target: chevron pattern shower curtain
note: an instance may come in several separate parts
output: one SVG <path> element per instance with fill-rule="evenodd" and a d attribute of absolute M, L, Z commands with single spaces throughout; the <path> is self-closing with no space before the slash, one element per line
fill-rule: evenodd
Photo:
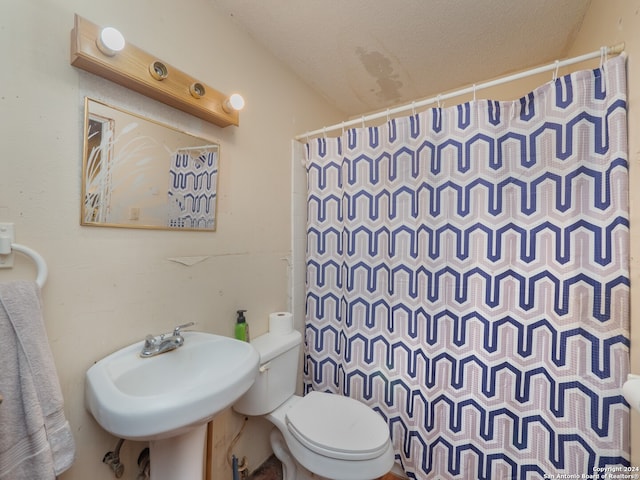
<path fill-rule="evenodd" d="M 478 101 L 395 119 L 380 127 L 351 129 L 338 138 L 317 138 L 307 144 L 308 196 L 305 389 L 339 393 L 359 399 L 378 411 L 388 422 L 398 461 L 411 479 L 535 479 L 574 475 L 581 479 L 613 467 L 629 466 L 629 408 L 620 391 L 629 369 L 628 179 L 626 109 L 625 56 L 605 61 L 600 68 L 560 77 L 514 102 Z"/>

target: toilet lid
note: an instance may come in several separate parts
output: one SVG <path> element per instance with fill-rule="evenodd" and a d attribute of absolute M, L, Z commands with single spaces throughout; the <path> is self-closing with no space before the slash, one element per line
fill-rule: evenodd
<path fill-rule="evenodd" d="M 306 447 L 315 452 L 335 459 L 362 460 L 376 458 L 386 451 L 389 441 L 389 430 L 381 416 L 361 402 L 344 396 L 313 391 L 306 395 L 288 410 L 286 416 L 287 426 L 291 434 Z"/>

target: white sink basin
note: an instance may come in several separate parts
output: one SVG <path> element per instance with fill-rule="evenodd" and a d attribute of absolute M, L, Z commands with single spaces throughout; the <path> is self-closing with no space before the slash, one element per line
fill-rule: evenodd
<path fill-rule="evenodd" d="M 104 429 L 117 437 L 133 440 L 156 440 L 182 434 L 191 427 L 208 422 L 214 415 L 232 404 L 250 388 L 258 372 L 259 354 L 250 344 L 226 337 L 207 333 L 183 331 L 184 344 L 177 349 L 149 358 L 141 358 L 139 354 L 144 342 L 136 343 L 113 353 L 96 363 L 87 371 L 85 393 L 86 407 Z"/>

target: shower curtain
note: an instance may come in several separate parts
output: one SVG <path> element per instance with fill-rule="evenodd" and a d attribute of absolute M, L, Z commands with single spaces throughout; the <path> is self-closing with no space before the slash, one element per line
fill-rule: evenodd
<path fill-rule="evenodd" d="M 513 102 L 481 100 L 394 119 L 379 127 L 350 129 L 338 138 L 316 138 L 307 144 L 308 193 L 305 391 L 317 390 L 349 395 L 373 407 L 388 423 L 398 462 L 411 479 L 535 479 L 574 475 L 579 479 L 629 466 L 629 408 L 620 391 L 629 369 L 628 185 L 625 56 L 603 62 L 599 68 L 559 77 Z"/>

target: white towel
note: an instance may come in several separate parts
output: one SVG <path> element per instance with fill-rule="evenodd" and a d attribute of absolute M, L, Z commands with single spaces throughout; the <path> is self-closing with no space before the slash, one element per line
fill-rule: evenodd
<path fill-rule="evenodd" d="M 71 430 L 63 411 L 63 399 L 59 382 L 42 317 L 39 289 L 34 282 L 18 281 L 0 285 L 0 393 L 4 397 L 0 407 L 0 480 L 46 480 L 53 479 L 71 466 L 75 457 L 75 445 Z"/>

